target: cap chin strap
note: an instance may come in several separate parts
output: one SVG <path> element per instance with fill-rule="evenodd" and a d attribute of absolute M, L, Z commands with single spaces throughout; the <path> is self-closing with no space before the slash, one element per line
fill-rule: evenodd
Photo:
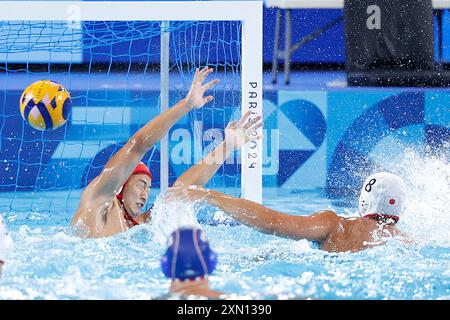
<path fill-rule="evenodd" d="M 368 214 L 363 216 L 363 217 L 376 220 L 383 219 L 391 219 L 395 221 L 396 224 L 399 220 L 399 217 L 394 215 L 374 213 L 375 214 Z"/>
<path fill-rule="evenodd" d="M 120 202 L 122 206 L 124 219 L 125 219 L 127 224 L 129 228 L 131 228 L 135 226 L 139 225 L 139 224 L 127 211 L 124 204 L 121 202 Z"/>

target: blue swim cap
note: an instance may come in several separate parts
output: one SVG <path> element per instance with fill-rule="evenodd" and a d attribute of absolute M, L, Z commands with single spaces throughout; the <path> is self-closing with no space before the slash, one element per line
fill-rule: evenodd
<path fill-rule="evenodd" d="M 200 229 L 193 227 L 184 227 L 175 231 L 171 234 L 169 246 L 161 260 L 161 264 L 162 270 L 165 276 L 172 279 L 187 280 L 189 279 L 194 280 L 198 277 L 202 277 L 213 272 L 217 264 L 217 255 L 210 247 L 205 235 Z"/>

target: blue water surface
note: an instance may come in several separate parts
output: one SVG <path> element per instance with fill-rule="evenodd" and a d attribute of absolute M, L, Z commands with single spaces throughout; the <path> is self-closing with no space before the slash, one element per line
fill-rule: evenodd
<path fill-rule="evenodd" d="M 312 249 L 307 241 L 295 241 L 263 234 L 245 226 L 235 225 L 201 225 L 209 238 L 212 247 L 219 255 L 218 267 L 210 278 L 211 287 L 235 297 L 253 299 L 450 299 L 450 246 L 431 242 L 419 242 L 411 247 L 393 240 L 382 246 L 355 253 L 329 253 Z M 6 218 L 15 244 L 8 258 L 0 285 L 0 299 L 158 299 L 168 292 L 169 280 L 163 277 L 160 267 L 160 258 L 166 246 L 158 238 L 151 225 L 142 225 L 116 236 L 100 239 L 84 239 L 76 236 L 65 217 L 16 214 L 9 213 Z M 334 208 L 339 214 L 350 216 L 355 210 L 351 202 L 329 200 L 320 192 L 291 192 L 275 190 L 265 192 L 265 205 L 290 214 L 309 214 L 317 210 Z M 166 211 L 164 219 L 170 222 L 172 213 Z M 73 197 L 71 206 L 76 208 L 77 198 Z"/>

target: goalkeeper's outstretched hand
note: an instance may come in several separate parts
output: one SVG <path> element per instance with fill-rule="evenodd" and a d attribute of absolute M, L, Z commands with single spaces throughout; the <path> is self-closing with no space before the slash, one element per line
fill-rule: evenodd
<path fill-rule="evenodd" d="M 203 85 L 203 83 L 208 75 L 215 70 L 212 68 L 206 67 L 201 70 L 196 69 L 193 81 L 191 87 L 187 96 L 185 100 L 187 106 L 191 109 L 198 109 L 202 107 L 207 103 L 213 100 L 213 96 L 211 95 L 204 97 L 206 90 L 210 89 L 216 85 L 219 81 L 217 78 Z"/>
<path fill-rule="evenodd" d="M 262 135 L 255 132 L 264 125 L 261 120 L 261 116 L 258 116 L 249 121 L 248 120 L 252 113 L 253 112 L 249 111 L 239 120 L 230 122 L 227 126 L 225 130 L 225 140 L 227 144 L 227 148 L 231 148 L 234 150 L 238 150 L 249 141 L 257 140 L 262 138 Z"/>

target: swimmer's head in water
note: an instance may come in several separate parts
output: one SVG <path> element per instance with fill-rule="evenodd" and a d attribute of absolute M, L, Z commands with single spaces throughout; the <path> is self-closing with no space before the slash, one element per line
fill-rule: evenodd
<path fill-rule="evenodd" d="M 2 266 L 6 259 L 6 256 L 9 250 L 12 245 L 12 239 L 8 232 L 1 215 L 0 216 L 0 266 L 1 264 Z"/>
<path fill-rule="evenodd" d="M 359 199 L 359 213 L 361 216 L 388 221 L 398 222 L 399 219 L 404 209 L 406 196 L 405 191 L 405 185 L 403 181 L 399 176 L 386 172 L 380 172 L 370 175 L 363 183 Z"/>
<path fill-rule="evenodd" d="M 173 232 L 170 237 L 168 247 L 164 255 L 161 259 L 161 264 L 162 270 L 165 276 L 174 280 L 182 280 L 180 281 L 194 280 L 207 276 L 213 272 L 217 264 L 217 255 L 210 247 L 205 235 L 200 229 L 193 227 L 184 227 Z"/>
<path fill-rule="evenodd" d="M 142 211 L 146 203 L 150 193 L 152 179 L 152 175 L 148 167 L 141 161 L 136 167 L 121 189 L 121 190 L 116 196 L 119 201 L 123 204 L 127 212 L 134 217 L 137 217 Z"/>

